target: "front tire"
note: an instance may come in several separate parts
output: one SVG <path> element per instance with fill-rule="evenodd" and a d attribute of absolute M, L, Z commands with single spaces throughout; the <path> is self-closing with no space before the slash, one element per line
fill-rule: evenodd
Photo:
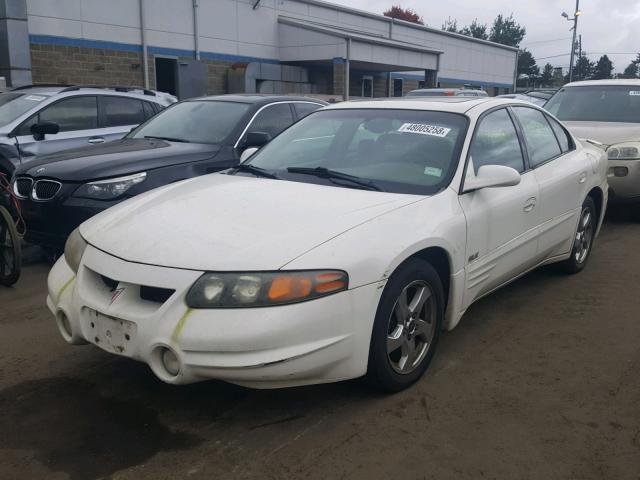
<path fill-rule="evenodd" d="M 576 231 L 570 257 L 561 264 L 563 268 L 567 273 L 572 274 L 578 273 L 584 269 L 591 253 L 598 223 L 597 212 L 594 201 L 591 197 L 587 197 L 583 204 Z"/>
<path fill-rule="evenodd" d="M 370 347 L 367 380 L 373 386 L 388 392 L 396 392 L 407 388 L 422 376 L 432 360 L 438 342 L 444 315 L 444 294 L 441 280 L 435 269 L 426 261 L 419 259 L 410 259 L 398 268 L 390 278 L 383 292 L 377 311 L 374 323 Z"/>

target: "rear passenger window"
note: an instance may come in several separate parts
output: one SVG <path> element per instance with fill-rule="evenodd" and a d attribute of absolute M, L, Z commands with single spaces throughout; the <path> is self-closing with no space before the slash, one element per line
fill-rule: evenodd
<path fill-rule="evenodd" d="M 554 133 L 542 112 L 531 108 L 523 107 L 512 107 L 522 127 L 527 146 L 531 167 L 535 167 L 553 158 L 558 156 L 562 153 L 557 139 Z"/>
<path fill-rule="evenodd" d="M 306 116 L 321 107 L 321 105 L 314 103 L 295 103 L 294 105 L 298 119 L 304 118 Z"/>
<path fill-rule="evenodd" d="M 470 148 L 470 154 L 476 173 L 482 165 L 501 165 L 514 168 L 520 173 L 524 171 L 524 162 L 519 140 L 515 127 L 508 113 L 504 108 L 485 115 L 477 129 Z"/>
<path fill-rule="evenodd" d="M 573 150 L 573 143 L 567 132 L 565 130 L 559 123 L 552 118 L 545 116 L 552 128 L 560 144 L 561 149 L 563 153 Z"/>
<path fill-rule="evenodd" d="M 104 109 L 104 127 L 111 127 L 133 125 L 137 125 L 141 123 L 145 120 L 145 115 L 143 107 L 143 101 L 125 97 L 102 97 Z"/>
<path fill-rule="evenodd" d="M 265 108 L 258 114 L 249 127 L 248 131 L 253 132 L 264 132 L 269 134 L 272 138 L 276 136 L 282 131 L 291 125 L 294 121 L 289 102 L 287 103 L 270 105 Z"/>
<path fill-rule="evenodd" d="M 142 102 L 144 111 L 145 120 L 151 118 L 156 112 L 154 109 L 152 104 L 148 102 Z"/>

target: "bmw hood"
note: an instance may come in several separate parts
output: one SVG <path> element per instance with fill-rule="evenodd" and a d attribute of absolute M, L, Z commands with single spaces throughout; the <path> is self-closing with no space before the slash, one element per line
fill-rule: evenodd
<path fill-rule="evenodd" d="M 576 137 L 583 139 L 591 139 L 608 145 L 612 145 L 618 143 L 633 141 L 640 142 L 640 124 L 634 123 L 601 122 L 564 121 L 564 123 Z"/>
<path fill-rule="evenodd" d="M 368 191 L 279 180 L 220 174 L 211 174 L 160 188 L 126 201 L 90 219 L 81 225 L 80 232 L 87 242 L 108 253 L 128 261 L 176 268 L 215 271 L 250 270 L 275 270 L 315 247 L 369 220 L 425 198 L 419 196 Z M 327 264 L 317 268 L 336 268 L 328 258 Z"/>
<path fill-rule="evenodd" d="M 68 182 L 82 182 L 126 175 L 142 171 L 212 158 L 220 150 L 217 145 L 174 142 L 155 139 L 121 139 L 99 145 L 82 147 L 39 157 L 25 162 L 17 169 L 16 174 L 25 174 L 35 177 L 46 177 Z"/>

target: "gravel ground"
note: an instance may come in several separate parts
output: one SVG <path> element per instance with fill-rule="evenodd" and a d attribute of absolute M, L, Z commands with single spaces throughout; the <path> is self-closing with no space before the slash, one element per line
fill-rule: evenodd
<path fill-rule="evenodd" d="M 640 255 L 640 225 L 619 212 L 608 219 L 585 272 L 567 277 L 553 268 L 542 268 L 472 307 L 454 331 L 444 334 L 429 372 L 413 389 L 388 397 L 370 391 L 359 381 L 275 391 L 255 391 L 217 382 L 178 387 L 162 384 L 146 366 L 107 354 L 92 346 L 74 347 L 64 344 L 44 303 L 47 266 L 28 265 L 15 288 L 0 291 L 0 479 L 171 479 L 175 478 L 320 479 L 332 478 L 478 479 L 640 479 Z"/>

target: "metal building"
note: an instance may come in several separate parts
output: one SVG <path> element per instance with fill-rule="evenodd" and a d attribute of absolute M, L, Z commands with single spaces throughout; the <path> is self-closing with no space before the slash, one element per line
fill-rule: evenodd
<path fill-rule="evenodd" d="M 187 97 L 193 95 L 244 92 L 282 93 L 303 93 L 341 97 L 371 97 L 400 96 L 409 90 L 423 86 L 472 86 L 486 89 L 490 94 L 505 93 L 513 90 L 518 49 L 315 0 L 0 0 L 0 76 L 6 76 L 12 86 L 28 83 L 52 83 L 106 85 L 142 85 Z"/>

